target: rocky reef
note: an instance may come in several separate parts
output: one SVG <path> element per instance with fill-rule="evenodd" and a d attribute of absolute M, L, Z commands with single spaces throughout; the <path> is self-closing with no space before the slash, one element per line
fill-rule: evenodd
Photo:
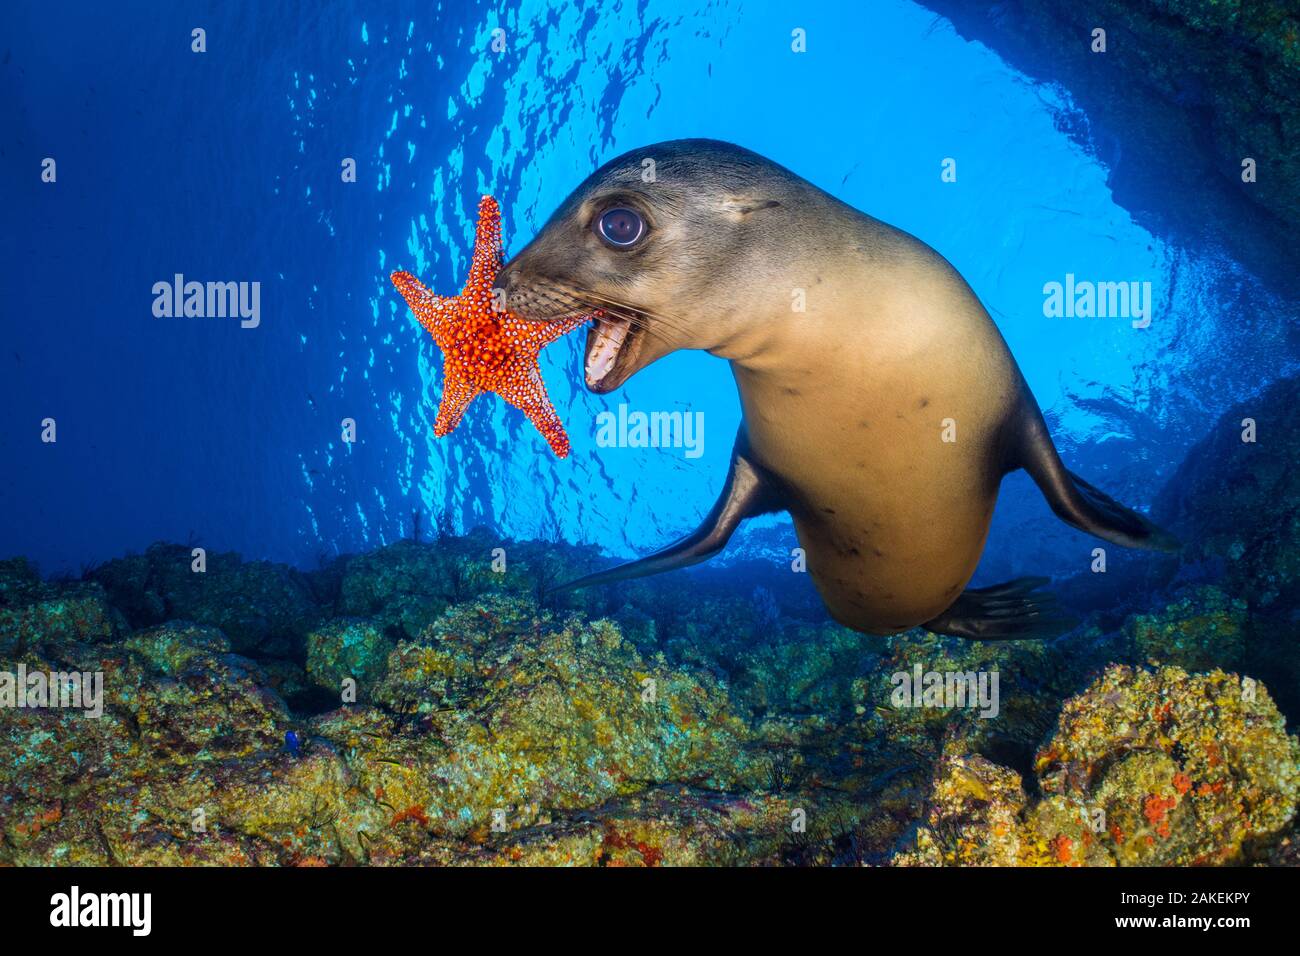
<path fill-rule="evenodd" d="M 1297 612 L 1300 527 L 1296 520 L 1297 380 L 1282 380 L 1221 417 L 1157 498 L 1153 514 L 1186 541 L 1184 551 L 1134 578 L 1108 575 L 1112 598 L 1072 632 L 1052 642 L 965 642 L 915 630 L 886 639 L 854 633 L 825 620 L 807 600 L 807 580 L 784 565 L 764 576 L 724 565 L 572 593 L 551 587 L 603 563 L 595 551 L 566 544 L 504 541 L 484 530 L 400 542 L 303 571 L 214 552 L 197 566 L 190 546 L 161 544 L 89 570 L 78 580 L 45 581 L 24 559 L 0 561 L 0 857 L 5 864 L 512 865 L 980 865 L 1075 866 L 1296 864 L 1300 746 L 1286 722 L 1300 712 Z M 1243 418 L 1254 420 L 1256 442 L 1242 442 Z"/>
<path fill-rule="evenodd" d="M 1217 670 L 1196 676 L 1172 666 L 1153 672 L 1119 665 L 1108 669 L 1083 694 L 1066 701 L 1052 737 L 1037 755 L 1034 766 L 1037 800 L 1028 796 L 1019 774 L 979 756 L 960 752 L 943 755 L 936 770 L 924 818 L 893 862 L 906 865 L 1201 865 L 1245 862 L 1258 854 L 1257 846 L 1279 843 L 1295 813 L 1300 773 L 1300 744 L 1286 733 L 1284 721 L 1264 689 L 1251 680 Z"/>
<path fill-rule="evenodd" d="M 1186 544 L 1180 565 L 1166 592 L 1190 602 L 1181 612 L 1206 646 L 1219 647 L 1226 641 L 1240 646 L 1238 657 L 1215 656 L 1214 664 L 1243 668 L 1268 683 L 1285 714 L 1300 713 L 1300 477 L 1294 465 L 1300 455 L 1300 427 L 1293 410 L 1300 406 L 1300 377 L 1277 380 L 1252 397 L 1227 410 L 1191 452 L 1154 501 L 1152 512 L 1157 521 L 1174 530 Z M 1170 660 L 1189 668 L 1202 667 L 1206 657 L 1190 650 Z M 1196 621 L 1190 605 L 1200 603 L 1208 616 Z M 1218 596 L 1202 589 L 1206 583 L 1218 588 Z"/>
<path fill-rule="evenodd" d="M 1163 602 L 1106 633 L 1090 627 L 1054 643 L 966 643 L 917 630 L 888 639 L 865 636 L 788 608 L 781 595 L 687 572 L 600 591 L 552 594 L 549 585 L 598 564 L 598 555 L 569 545 L 501 541 L 484 531 L 427 542 L 404 541 L 307 572 L 216 554 L 195 572 L 188 548 L 164 544 L 91 570 L 79 581 L 45 582 L 21 559 L 0 563 L 0 787 L 0 862 L 13 864 L 504 865 L 1155 865 L 1288 862 L 1293 856 L 1300 750 L 1260 675 L 1244 668 L 1246 636 L 1257 626 L 1253 596 L 1190 579 Z"/>

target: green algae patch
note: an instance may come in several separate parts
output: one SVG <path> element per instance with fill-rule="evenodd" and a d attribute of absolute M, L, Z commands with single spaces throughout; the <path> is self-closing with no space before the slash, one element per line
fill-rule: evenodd
<path fill-rule="evenodd" d="M 718 788 L 740 786 L 750 762 L 744 747 L 750 737 L 746 724 L 732 713 L 725 692 L 712 680 L 645 661 L 609 621 L 558 624 L 512 599 L 494 598 L 451 609 L 430 628 L 423 642 L 402 642 L 390 658 L 388 674 L 376 691 L 376 699 L 400 716 L 394 723 L 420 728 L 420 735 L 393 734 L 388 716 L 332 713 L 317 728 L 344 748 L 363 788 L 391 806 L 398 825 L 412 823 L 430 832 L 474 837 L 532 825 L 550 813 L 594 805 L 616 796 L 667 783 L 691 783 Z"/>
<path fill-rule="evenodd" d="M 331 621 L 308 634 L 306 673 L 311 682 L 321 688 L 338 694 L 343 686 L 344 681 L 350 679 L 356 682 L 359 694 L 364 694 L 382 679 L 387 670 L 389 657 L 395 646 L 374 623 L 365 620 L 346 618 Z"/>
<path fill-rule="evenodd" d="M 1244 601 L 1230 599 L 1220 588 L 1203 587 L 1159 612 L 1132 616 L 1125 624 L 1124 633 L 1133 641 L 1139 654 L 1157 664 L 1173 664 L 1193 670 L 1203 670 L 1217 666 L 1233 666 L 1241 660 L 1246 648 L 1247 605 Z"/>

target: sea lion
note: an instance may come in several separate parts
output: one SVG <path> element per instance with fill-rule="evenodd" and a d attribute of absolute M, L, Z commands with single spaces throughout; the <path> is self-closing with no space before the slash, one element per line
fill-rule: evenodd
<path fill-rule="evenodd" d="M 940 254 L 913 236 L 852 208 L 793 173 L 746 149 L 715 140 L 678 140 L 631 151 L 599 168 L 563 202 L 538 235 L 498 274 L 495 284 L 506 308 L 525 319 L 543 321 L 599 312 L 586 344 L 586 386 L 607 393 L 653 362 L 677 349 L 701 349 L 731 362 L 744 413 L 723 492 L 699 528 L 660 552 L 569 583 L 578 588 L 697 564 L 720 551 L 742 519 L 784 509 L 791 515 L 814 582 L 831 616 L 849 628 L 887 635 L 918 625 L 939 633 L 984 640 L 1049 636 L 1067 627 L 1034 577 L 979 590 L 964 590 L 980 559 L 1002 477 L 1019 467 L 1028 471 L 1059 518 L 1104 540 L 1135 548 L 1174 549 L 1174 538 L 1066 469 L 1050 438 L 1041 413 L 1001 335 L 972 289 Z"/>

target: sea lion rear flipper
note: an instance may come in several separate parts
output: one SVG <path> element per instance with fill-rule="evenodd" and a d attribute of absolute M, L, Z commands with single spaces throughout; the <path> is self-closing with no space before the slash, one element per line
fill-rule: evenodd
<path fill-rule="evenodd" d="M 1078 621 L 1058 612 L 1054 596 L 1049 593 L 1036 590 L 1048 582 L 1046 577 L 1019 579 L 991 587 L 965 590 L 943 614 L 921 626 L 935 633 L 982 641 L 1005 640 L 1030 640 L 1054 637 L 1071 629 Z"/>
<path fill-rule="evenodd" d="M 743 456 L 744 435 L 742 431 L 732 458 L 730 470 L 721 495 L 699 527 L 694 531 L 665 548 L 643 558 L 571 581 L 556 587 L 556 591 L 580 588 L 656 574 L 689 566 L 704 561 L 720 552 L 743 519 L 776 510 L 779 506 L 777 498 L 761 471 Z"/>
<path fill-rule="evenodd" d="M 1028 398 L 1030 406 L 1021 417 L 1020 430 L 1015 443 L 1016 455 L 1009 464 L 1010 468 L 1023 467 L 1037 484 L 1056 515 L 1077 529 L 1122 546 L 1147 550 L 1178 551 L 1181 545 L 1173 535 L 1157 526 L 1141 514 L 1121 504 L 1085 480 L 1065 468 L 1049 435 L 1041 414 L 1033 400 Z"/>

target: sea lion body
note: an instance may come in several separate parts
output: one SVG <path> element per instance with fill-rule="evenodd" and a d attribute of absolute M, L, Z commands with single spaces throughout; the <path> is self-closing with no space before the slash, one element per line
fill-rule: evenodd
<path fill-rule="evenodd" d="M 779 362 L 734 364 L 752 460 L 780 484 L 811 574 L 830 613 L 843 624 L 874 633 L 891 633 L 934 618 L 952 603 L 975 573 L 986 538 L 1004 469 L 1003 427 L 1020 409 L 1019 373 L 1000 335 L 972 292 L 944 260 L 910 237 L 882 233 L 875 222 L 864 217 L 855 227 L 883 241 L 838 253 L 829 273 L 807 291 L 807 312 L 793 319 L 790 341 L 781 343 Z"/>
<path fill-rule="evenodd" d="M 604 166 L 573 192 L 538 235 L 496 278 L 510 311 L 536 321 L 600 310 L 604 316 L 588 336 L 587 384 L 595 392 L 609 392 L 646 365 L 679 348 L 703 349 L 732 363 L 744 417 L 724 491 L 699 530 L 641 560 L 573 582 L 583 586 L 679 568 L 716 554 L 743 518 L 780 509 L 790 512 L 812 576 L 830 613 L 844 625 L 886 635 L 920 624 L 966 637 L 1041 636 L 1049 619 L 1045 602 L 1028 593 L 1041 581 L 964 592 L 982 553 L 1002 476 L 1026 467 L 1064 521 L 1129 547 L 1169 547 L 1173 541 L 1143 518 L 1064 470 L 1039 411 L 999 331 L 969 286 L 944 258 L 921 241 L 841 202 L 795 174 L 738 146 L 686 139 L 633 151 Z"/>

